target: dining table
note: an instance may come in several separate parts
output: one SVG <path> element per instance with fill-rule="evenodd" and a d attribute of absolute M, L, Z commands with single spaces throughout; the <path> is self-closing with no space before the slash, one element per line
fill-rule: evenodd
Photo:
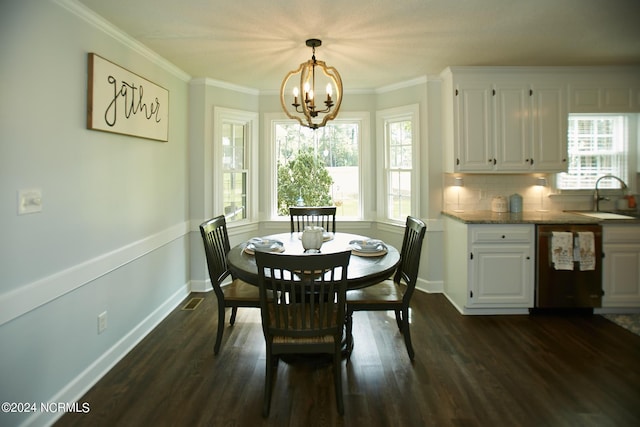
<path fill-rule="evenodd" d="M 400 253 L 396 248 L 385 242 L 381 242 L 381 250 L 371 251 L 365 251 L 358 244 L 372 241 L 370 237 L 350 233 L 336 232 L 334 233 L 326 233 L 319 254 L 325 254 L 351 250 L 352 254 L 347 272 L 347 289 L 359 289 L 373 285 L 392 276 L 400 262 Z M 227 262 L 232 275 L 250 284 L 258 286 L 258 271 L 251 239 L 231 248 L 227 256 Z M 271 249 L 285 255 L 299 255 L 308 253 L 303 246 L 300 232 L 274 234 L 260 237 L 259 239 L 279 242 Z"/>

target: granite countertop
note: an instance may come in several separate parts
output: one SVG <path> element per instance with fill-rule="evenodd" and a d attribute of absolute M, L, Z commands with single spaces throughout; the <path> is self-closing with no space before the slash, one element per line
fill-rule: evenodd
<path fill-rule="evenodd" d="M 581 215 L 577 213 L 552 211 L 548 212 L 528 211 L 517 213 L 505 212 L 507 213 L 498 213 L 488 210 L 483 211 L 466 211 L 462 212 L 448 211 L 441 211 L 442 215 L 449 217 L 468 224 L 591 224 L 614 223 L 618 224 L 623 223 L 640 224 L 640 219 L 624 219 L 604 220 Z"/>

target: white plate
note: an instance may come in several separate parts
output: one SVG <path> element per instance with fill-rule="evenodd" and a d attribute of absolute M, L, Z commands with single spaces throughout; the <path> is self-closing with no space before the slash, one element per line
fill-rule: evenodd
<path fill-rule="evenodd" d="M 355 250 L 359 252 L 366 253 L 374 253 L 386 251 L 386 247 L 383 241 L 376 239 L 370 239 L 366 240 L 353 240 L 349 242 L 349 245 Z"/>
<path fill-rule="evenodd" d="M 250 239 L 246 248 L 251 251 L 278 252 L 282 252 L 284 249 L 284 245 L 281 241 L 273 239 L 252 238 Z"/>

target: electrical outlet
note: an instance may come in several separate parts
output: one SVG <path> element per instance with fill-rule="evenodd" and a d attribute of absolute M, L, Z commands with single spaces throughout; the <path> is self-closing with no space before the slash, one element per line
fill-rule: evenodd
<path fill-rule="evenodd" d="M 42 190 L 37 188 L 33 189 L 24 189 L 18 191 L 18 215 L 23 215 L 33 213 L 37 213 L 42 211 Z"/>
<path fill-rule="evenodd" d="M 107 328 L 107 313 L 106 311 L 98 315 L 98 334 L 100 334 L 106 330 Z"/>

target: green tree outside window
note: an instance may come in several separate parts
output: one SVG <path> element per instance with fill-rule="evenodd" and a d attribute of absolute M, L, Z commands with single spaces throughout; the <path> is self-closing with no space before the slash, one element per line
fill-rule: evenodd
<path fill-rule="evenodd" d="M 316 156 L 312 148 L 306 148 L 284 163 L 278 162 L 278 215 L 289 215 L 289 206 L 328 206 L 333 204 L 330 192 L 333 181 L 325 165 L 324 161 Z"/>

